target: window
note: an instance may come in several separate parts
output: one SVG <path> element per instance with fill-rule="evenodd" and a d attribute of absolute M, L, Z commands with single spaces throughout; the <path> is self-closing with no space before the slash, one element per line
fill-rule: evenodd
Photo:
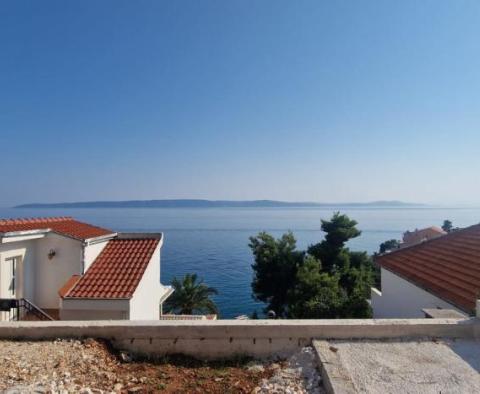
<path fill-rule="evenodd" d="M 10 283 L 8 289 L 9 294 L 12 298 L 16 296 L 16 289 L 17 283 L 16 278 L 17 268 L 17 264 L 18 258 L 12 258 L 7 260 L 7 264 L 9 264 L 10 274 L 10 279 L 11 277 Z"/>

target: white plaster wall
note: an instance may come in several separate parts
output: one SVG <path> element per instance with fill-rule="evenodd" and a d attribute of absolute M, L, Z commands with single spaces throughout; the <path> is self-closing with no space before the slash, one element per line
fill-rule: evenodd
<path fill-rule="evenodd" d="M 35 254 L 36 258 L 35 291 L 35 299 L 34 303 L 41 308 L 52 309 L 58 309 L 60 300 L 58 291 L 73 274 L 82 274 L 82 242 L 53 233 L 49 233 L 46 237 L 37 242 Z M 52 260 L 47 259 L 50 249 L 54 249 L 56 253 Z"/>
<path fill-rule="evenodd" d="M 36 249 L 35 244 L 38 240 L 32 240 L 28 241 L 12 242 L 0 244 L 0 263 L 1 265 L 5 264 L 5 260 L 14 257 L 21 257 L 22 262 L 17 273 L 17 297 L 19 298 L 24 297 L 35 303 L 35 254 Z M 1 296 L 5 294 L 0 294 Z"/>
<path fill-rule="evenodd" d="M 84 299 L 64 299 L 61 301 L 60 318 L 62 320 L 127 320 L 129 315 L 129 300 Z"/>
<path fill-rule="evenodd" d="M 428 292 L 418 287 L 387 270 L 383 268 L 381 270 L 382 292 L 372 291 L 372 300 L 373 318 L 421 318 L 425 316 L 421 309 L 428 308 L 433 308 L 452 309 L 464 314 L 464 312 L 450 304 Z"/>
<path fill-rule="evenodd" d="M 85 264 L 85 272 L 87 271 L 90 266 L 95 260 L 108 243 L 108 239 L 107 241 L 100 242 L 92 244 L 85 246 L 84 254 Z"/>
<path fill-rule="evenodd" d="M 60 309 L 60 319 L 67 321 L 79 321 L 102 320 L 127 320 L 128 312 L 105 310 L 70 310 Z"/>
<path fill-rule="evenodd" d="M 142 278 L 130 302 L 130 320 L 159 320 L 159 300 L 166 290 L 160 283 L 160 251 L 161 245 L 158 245 Z"/>

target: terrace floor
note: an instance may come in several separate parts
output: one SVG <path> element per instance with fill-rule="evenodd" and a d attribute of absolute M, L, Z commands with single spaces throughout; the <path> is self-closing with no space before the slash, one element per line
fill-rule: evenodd
<path fill-rule="evenodd" d="M 480 342 L 471 340 L 424 339 L 426 340 L 383 340 L 379 341 L 369 340 L 346 340 L 314 341 L 314 346 L 318 353 L 334 392 L 383 394 L 388 393 L 416 393 L 421 394 L 436 393 L 480 393 Z"/>

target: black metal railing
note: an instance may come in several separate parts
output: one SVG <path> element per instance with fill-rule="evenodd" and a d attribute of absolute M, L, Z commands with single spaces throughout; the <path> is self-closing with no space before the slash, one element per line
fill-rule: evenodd
<path fill-rule="evenodd" d="M 31 320 L 50 321 L 54 319 L 38 307 L 28 300 L 24 298 L 19 299 L 0 299 L 0 321 L 14 321 Z"/>

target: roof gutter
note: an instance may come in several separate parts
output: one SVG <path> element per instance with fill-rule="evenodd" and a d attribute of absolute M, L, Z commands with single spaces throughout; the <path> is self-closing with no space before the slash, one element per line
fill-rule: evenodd
<path fill-rule="evenodd" d="M 100 236 L 92 238 L 86 239 L 84 241 L 84 246 L 91 245 L 102 242 L 107 241 L 118 236 L 118 233 L 111 233 L 109 234 Z"/>
<path fill-rule="evenodd" d="M 6 232 L 0 232 L 0 243 L 4 243 L 9 241 L 4 241 L 4 239 L 12 239 L 11 243 L 12 241 L 13 243 L 13 238 L 20 237 L 27 237 L 31 236 L 33 237 L 40 238 L 47 234 L 52 230 L 48 229 L 42 229 L 40 230 L 26 230 L 22 231 Z"/>

